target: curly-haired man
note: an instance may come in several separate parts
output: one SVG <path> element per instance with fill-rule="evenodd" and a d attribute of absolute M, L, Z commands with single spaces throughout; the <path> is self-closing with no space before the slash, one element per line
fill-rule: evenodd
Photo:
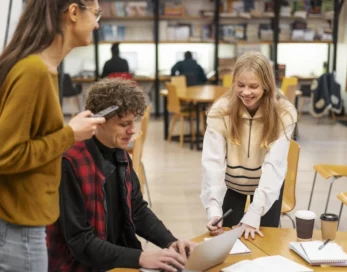
<path fill-rule="evenodd" d="M 47 242 L 49 253 L 49 271 L 103 271 L 115 268 L 157 268 L 173 271 L 177 268 L 182 269 L 186 261 L 186 249 L 194 246 L 189 242 L 176 239 L 148 207 L 142 196 L 138 179 L 132 167 L 131 160 L 125 149 L 128 145 L 135 131 L 135 118 L 142 116 L 146 107 L 144 94 L 133 82 L 121 79 L 107 79 L 95 83 L 89 91 L 85 108 L 95 113 L 114 105 L 118 106 L 118 110 L 111 116 L 106 116 L 106 122 L 98 126 L 94 138 L 84 141 L 78 142 L 64 154 L 62 165 L 62 178 L 60 188 L 60 204 L 61 214 L 59 220 L 54 224 L 47 227 Z M 140 242 L 136 239 L 136 234 L 164 249 L 151 251 L 142 251 Z"/>

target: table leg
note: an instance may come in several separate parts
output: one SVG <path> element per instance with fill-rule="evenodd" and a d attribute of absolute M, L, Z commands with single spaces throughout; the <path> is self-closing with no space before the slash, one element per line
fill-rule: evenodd
<path fill-rule="evenodd" d="M 193 128 L 194 127 L 190 126 L 190 149 L 193 150 L 194 148 L 193 134 L 192 131 L 193 133 Z M 189 116 L 190 120 L 192 120 L 193 114 L 193 110 L 194 104 L 192 103 L 190 103 L 189 108 Z"/>
<path fill-rule="evenodd" d="M 200 120 L 199 107 L 199 103 L 196 103 L 196 149 L 199 150 L 200 136 Z"/>
<path fill-rule="evenodd" d="M 167 109 L 167 97 L 165 96 L 163 96 L 164 115 L 164 140 L 167 140 L 168 136 L 168 131 L 169 115 Z"/>

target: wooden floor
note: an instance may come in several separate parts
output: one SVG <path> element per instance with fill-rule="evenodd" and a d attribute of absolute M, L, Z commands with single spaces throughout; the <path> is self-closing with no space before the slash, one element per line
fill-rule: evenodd
<path fill-rule="evenodd" d="M 178 238 L 187 239 L 197 236 L 206 231 L 206 215 L 199 198 L 201 185 L 201 151 L 190 150 L 188 142 L 184 148 L 180 148 L 178 142 L 169 143 L 163 140 L 163 121 L 152 118 L 149 123 L 148 136 L 145 144 L 143 161 L 145 168 L 153 205 L 152 209 L 156 214 Z M 318 125 L 312 117 L 304 114 L 299 124 L 299 136 L 298 141 L 301 146 L 301 150 L 297 183 L 297 201 L 296 210 L 307 209 L 314 173 L 312 165 L 321 163 L 336 164 L 347 164 L 347 127 L 339 124 L 330 124 L 329 120 L 321 121 Z M 319 215 L 323 213 L 328 190 L 328 182 L 322 178 L 318 177 L 311 209 Z M 334 213 L 339 214 L 340 203 L 335 196 L 340 192 L 347 191 L 347 178 L 342 178 L 335 183 L 332 192 L 330 204 L 328 211 Z M 347 231 L 347 208 L 346 206 L 340 225 L 340 230 Z M 282 218 L 282 227 L 292 227 L 291 223 L 288 218 Z M 320 230 L 320 219 L 315 221 L 315 228 Z M 292 216 L 296 211 L 290 213 Z"/>
<path fill-rule="evenodd" d="M 157 215 L 177 237 L 189 239 L 204 232 L 207 218 L 199 198 L 201 185 L 201 151 L 190 150 L 188 142 L 182 150 L 177 142 L 167 143 L 163 138 L 163 126 L 161 120 L 156 120 L 152 118 L 149 125 L 148 139 L 145 145 L 143 162 L 145 167 L 153 205 L 153 210 Z M 314 174 L 313 165 L 321 163 L 340 164 L 347 164 L 347 127 L 339 124 L 330 125 L 328 120 L 324 120 L 318 124 L 312 117 L 306 115 L 300 120 L 298 141 L 301 147 L 297 185 L 297 202 L 296 209 L 307 209 Z M 318 176 L 312 202 L 311 209 L 319 215 L 323 213 L 328 189 L 329 182 Z M 338 179 L 333 188 L 328 212 L 339 214 L 340 203 L 335 196 L 340 192 L 347 191 L 347 178 Z M 340 230 L 347 231 L 347 206 L 340 222 Z M 282 221 L 282 227 L 292 227 L 290 220 L 284 217 Z M 320 220 L 316 220 L 315 228 L 320 230 Z M 295 211 L 289 213 L 293 215 Z"/>

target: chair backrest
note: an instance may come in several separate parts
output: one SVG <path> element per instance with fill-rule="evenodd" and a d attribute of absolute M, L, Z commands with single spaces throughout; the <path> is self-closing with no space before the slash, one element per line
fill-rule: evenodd
<path fill-rule="evenodd" d="M 286 95 L 287 90 L 288 86 L 292 85 L 296 86 L 297 89 L 298 83 L 298 78 L 296 77 L 284 77 L 282 80 L 281 88 L 283 92 L 284 95 Z"/>
<path fill-rule="evenodd" d="M 299 158 L 300 150 L 300 146 L 296 141 L 292 140 L 291 139 L 287 160 L 288 164 L 287 168 L 287 172 L 285 180 L 284 187 L 282 206 L 282 208 L 284 203 L 291 210 L 295 209 L 296 201 L 296 183 L 298 167 Z"/>
<path fill-rule="evenodd" d="M 187 81 L 185 76 L 184 75 L 182 76 L 177 76 L 171 77 L 171 81 L 170 83 L 176 86 L 176 89 L 186 89 L 187 85 Z"/>
<path fill-rule="evenodd" d="M 63 94 L 62 92 L 63 97 L 69 97 L 78 95 L 81 93 L 82 89 L 75 88 L 73 85 L 72 79 L 70 75 L 68 74 L 64 74 L 63 81 L 63 89 L 62 87 Z"/>
<path fill-rule="evenodd" d="M 180 105 L 180 101 L 177 94 L 177 88 L 174 84 L 170 83 L 166 83 L 166 87 L 168 91 L 167 101 L 168 99 L 167 108 L 168 112 L 176 113 L 179 114 L 181 110 Z"/>
<path fill-rule="evenodd" d="M 232 84 L 232 80 L 233 78 L 232 74 L 228 74 L 230 73 L 223 75 L 222 84 L 223 87 L 227 87 L 231 88 Z"/>
<path fill-rule="evenodd" d="M 341 202 L 342 203 L 345 205 L 347 205 L 347 192 L 342 192 L 338 194 L 337 197 Z"/>
<path fill-rule="evenodd" d="M 133 78 L 132 74 L 125 72 L 113 72 L 115 73 L 111 73 L 107 75 L 107 78 L 121 78 L 125 79 L 132 80 Z"/>
<path fill-rule="evenodd" d="M 146 110 L 141 120 L 141 124 L 142 138 L 143 144 L 141 152 L 141 158 L 142 160 L 143 147 L 146 140 L 148 126 L 150 118 L 151 108 L 151 106 L 147 106 Z"/>
<path fill-rule="evenodd" d="M 140 131 L 134 140 L 134 145 L 132 154 L 132 158 L 133 168 L 138 177 L 140 174 L 141 155 L 143 143 L 142 135 L 142 131 Z M 141 184 L 141 191 L 142 189 L 143 185 Z M 141 183 L 141 181 L 139 182 Z"/>
<path fill-rule="evenodd" d="M 295 106 L 295 101 L 296 95 L 297 85 L 288 85 L 285 93 L 285 96 L 288 100 L 289 101 Z"/>
<path fill-rule="evenodd" d="M 289 208 L 288 212 L 294 209 L 296 204 L 296 182 L 298 166 L 300 150 L 300 146 L 299 145 L 296 141 L 292 140 L 290 140 L 290 145 L 288 154 L 287 159 L 287 172 L 284 184 L 284 186 L 282 204 L 282 209 L 283 211 L 283 206 L 285 206 Z M 248 195 L 245 208 L 245 213 L 248 209 L 248 207 L 250 203 L 250 198 Z"/>
<path fill-rule="evenodd" d="M 192 73 L 187 73 L 186 75 L 185 73 L 186 81 L 187 86 L 194 86 L 198 85 L 198 80 L 196 75 Z"/>

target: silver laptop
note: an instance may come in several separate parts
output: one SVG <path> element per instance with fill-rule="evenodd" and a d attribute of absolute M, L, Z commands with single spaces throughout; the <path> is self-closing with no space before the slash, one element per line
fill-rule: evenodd
<path fill-rule="evenodd" d="M 243 227 L 238 227 L 226 232 L 211 239 L 198 243 L 192 251 L 184 269 L 183 272 L 191 272 L 204 271 L 208 269 L 218 265 L 224 262 L 236 241 L 241 234 Z M 145 272 L 156 272 L 161 270 L 146 269 L 142 268 L 141 267 L 140 271 Z"/>

